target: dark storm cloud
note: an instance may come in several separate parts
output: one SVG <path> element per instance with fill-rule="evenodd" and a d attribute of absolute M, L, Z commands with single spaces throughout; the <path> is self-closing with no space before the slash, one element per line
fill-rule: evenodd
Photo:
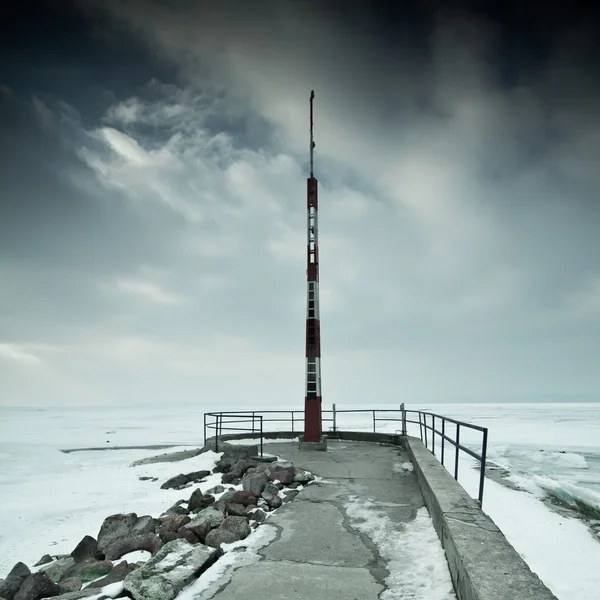
<path fill-rule="evenodd" d="M 159 387 L 187 400 L 196 388 L 214 396 L 227 373 L 233 394 L 272 376 L 271 399 L 288 397 L 301 379 L 305 218 L 304 199 L 308 137 L 308 92 L 316 89 L 316 171 L 321 183 L 322 325 L 331 397 L 356 399 L 369 392 L 393 401 L 397 393 L 416 395 L 572 393 L 599 393 L 596 338 L 600 330 L 600 247 L 597 190 L 600 186 L 597 41 L 591 20 L 574 20 L 551 6 L 542 12 L 507 3 L 488 11 L 471 3 L 432 3 L 185 2 L 80 0 L 75 4 L 93 37 L 81 69 L 101 92 L 94 98 L 37 89 L 6 124 L 17 149 L 2 197 L 26 199 L 7 213 L 4 272 L 19 282 L 3 304 L 16 315 L 0 353 L 11 364 L 46 365 L 68 375 L 93 380 L 110 396 L 142 372 L 146 381 L 135 389 L 136 398 Z M 130 48 L 145 76 L 126 82 L 116 48 Z M 55 322 L 78 330 L 68 340 L 57 331 L 35 337 L 24 323 L 28 314 L 40 333 L 56 310 Z M 58 296 L 45 302 L 34 300 L 51 283 L 58 284 Z M 369 374 L 359 383 L 346 381 L 351 371 Z M 30 216 L 47 213 L 44 227 Z M 107 78 L 111 63 L 121 76 Z"/>

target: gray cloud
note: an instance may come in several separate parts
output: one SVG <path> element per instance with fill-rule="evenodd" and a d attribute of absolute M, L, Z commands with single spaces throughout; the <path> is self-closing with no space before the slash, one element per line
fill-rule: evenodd
<path fill-rule="evenodd" d="M 416 41 L 409 21 L 391 37 L 371 13 L 349 10 L 344 15 L 294 2 L 266 2 L 257 7 L 235 3 L 92 2 L 79 2 L 85 14 L 103 18 L 112 34 L 135 36 L 152 57 L 176 70 L 173 82 L 154 79 L 131 95 L 111 90 L 114 98 L 98 122 L 81 122 L 78 107 L 37 97 L 19 108 L 18 138 L 23 148 L 1 197 L 34 196 L 21 218 L 13 200 L 0 268 L 11 290 L 2 297 L 8 311 L 0 361 L 12 374 L 9 402 L 16 402 L 20 379 L 13 375 L 18 356 L 37 356 L 38 362 L 17 367 L 44 368 L 67 379 L 93 381 L 100 397 L 120 402 L 173 397 L 185 403 L 200 395 L 234 401 L 301 402 L 303 361 L 305 194 L 308 92 L 316 89 L 317 175 L 320 179 L 322 308 L 325 388 L 331 402 L 395 401 L 436 397 L 600 393 L 597 340 L 600 329 L 600 243 L 597 236 L 600 121 L 594 107 L 599 94 L 584 60 L 594 40 L 583 35 L 575 46 L 568 30 L 535 69 L 502 68 L 505 42 L 495 22 L 469 13 L 437 13 L 427 34 Z M 48 179 L 22 178 L 23 165 Z M 360 381 L 351 381 L 347 373 L 360 373 Z"/>

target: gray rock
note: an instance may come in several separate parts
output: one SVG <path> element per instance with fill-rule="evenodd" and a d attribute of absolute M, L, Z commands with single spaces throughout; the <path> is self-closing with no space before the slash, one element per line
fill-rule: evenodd
<path fill-rule="evenodd" d="M 191 482 L 197 482 L 205 478 L 211 474 L 211 472 L 207 470 L 199 470 L 201 471 L 192 472 L 187 474 L 188 481 Z"/>
<path fill-rule="evenodd" d="M 219 502 L 223 502 L 223 503 L 227 504 L 233 501 L 233 498 L 236 492 L 236 490 L 230 490 L 226 492 L 219 498 Z"/>
<path fill-rule="evenodd" d="M 53 557 L 48 554 L 46 554 L 33 566 L 41 566 L 49 563 L 53 561 Z"/>
<path fill-rule="evenodd" d="M 222 523 L 224 519 L 224 515 L 219 511 L 215 509 L 212 506 L 199 512 L 196 516 L 194 520 L 201 519 L 205 519 L 209 521 L 212 528 L 219 527 Z"/>
<path fill-rule="evenodd" d="M 229 473 L 236 478 L 242 478 L 248 469 L 250 469 L 253 465 L 249 460 L 245 459 L 240 459 L 232 465 L 231 469 Z"/>
<path fill-rule="evenodd" d="M 187 515 L 191 512 L 186 508 L 180 505 L 184 503 L 184 501 L 178 501 L 178 502 L 168 509 L 165 512 L 166 515 Z"/>
<path fill-rule="evenodd" d="M 221 460 L 219 460 L 213 470 L 213 473 L 225 473 L 229 472 L 235 461 L 230 458 L 223 457 Z"/>
<path fill-rule="evenodd" d="M 206 491 L 208 492 L 205 493 L 214 495 L 219 494 L 225 492 L 225 488 L 221 485 L 218 485 L 214 487 Z"/>
<path fill-rule="evenodd" d="M 107 559 L 112 560 L 117 560 L 126 554 L 136 551 L 143 550 L 149 551 L 152 555 L 156 554 L 163 544 L 159 536 L 153 533 L 149 533 L 141 535 L 130 535 L 126 537 L 118 539 L 105 548 L 105 554 Z"/>
<path fill-rule="evenodd" d="M 288 462 L 276 462 L 271 464 L 268 472 L 270 481 L 278 480 L 285 485 L 292 483 L 296 472 L 295 466 Z"/>
<path fill-rule="evenodd" d="M 108 575 L 103 578 L 89 584 L 88 588 L 101 588 L 107 585 L 118 582 L 123 581 L 127 575 L 137 568 L 134 564 L 130 564 L 126 561 L 122 561 L 116 565 Z M 61 587 L 63 584 L 61 581 Z"/>
<path fill-rule="evenodd" d="M 98 543 L 98 551 L 105 553 L 106 548 L 117 540 L 129 536 L 133 527 L 137 521 L 137 515 L 134 513 L 117 514 L 107 517 L 104 521 L 97 537 Z"/>
<path fill-rule="evenodd" d="M 225 518 L 219 529 L 230 531 L 238 535 L 238 539 L 245 539 L 249 535 L 250 531 L 247 519 L 244 517 L 231 516 Z"/>
<path fill-rule="evenodd" d="M 181 532 L 184 530 L 188 530 L 192 532 L 200 542 L 204 543 L 207 535 L 212 528 L 210 522 L 206 519 L 202 519 L 200 520 L 195 520 L 188 524 L 183 527 L 179 532 Z"/>
<path fill-rule="evenodd" d="M 39 600 L 43 598 L 47 598 L 57 596 L 61 593 L 60 587 L 55 583 L 43 572 L 38 572 L 27 577 L 23 582 L 19 590 L 14 596 L 14 600 Z"/>
<path fill-rule="evenodd" d="M 64 558 L 60 558 L 53 562 L 42 566 L 39 571 L 45 573 L 53 582 L 58 583 L 75 564 L 75 561 L 70 555 Z"/>
<path fill-rule="evenodd" d="M 178 539 L 183 539 L 193 545 L 198 544 L 200 540 L 196 533 L 184 527 L 178 530 L 176 534 Z"/>
<path fill-rule="evenodd" d="M 266 518 L 266 516 L 265 512 L 259 509 L 256 509 L 251 512 L 247 514 L 249 519 L 258 523 L 264 522 Z"/>
<path fill-rule="evenodd" d="M 0 598 L 3 598 L 7 600 L 13 600 L 14 597 L 19 590 L 23 583 L 31 574 L 31 572 L 27 565 L 21 562 L 17 562 L 13 567 L 4 581 L 0 581 Z"/>
<path fill-rule="evenodd" d="M 149 533 L 155 533 L 157 524 L 157 520 L 149 515 L 144 515 L 146 516 L 139 517 L 133 526 L 131 532 L 136 535 L 143 535 Z"/>
<path fill-rule="evenodd" d="M 113 570 L 113 563 L 109 560 L 100 561 L 94 558 L 89 558 L 81 562 L 74 565 L 64 574 L 59 583 L 68 578 L 77 578 L 83 583 L 87 583 L 101 577 L 105 576 Z"/>
<path fill-rule="evenodd" d="M 270 508 L 274 510 L 281 507 L 283 503 L 283 501 L 279 495 L 274 495 L 270 503 L 268 503 Z"/>
<path fill-rule="evenodd" d="M 246 516 L 246 507 L 241 504 L 235 503 L 231 503 L 227 505 L 226 514 L 232 516 Z"/>
<path fill-rule="evenodd" d="M 250 475 L 246 475 L 242 481 L 243 490 L 257 497 L 263 492 L 269 481 L 266 473 L 262 472 L 255 472 Z"/>
<path fill-rule="evenodd" d="M 206 508 L 215 502 L 215 498 L 207 494 L 203 494 L 199 487 L 192 494 L 190 498 L 188 503 L 188 507 L 191 512 L 196 512 L 205 508 Z"/>
<path fill-rule="evenodd" d="M 287 485 L 288 489 L 295 489 L 299 488 L 302 484 L 298 482 L 293 482 L 288 484 Z"/>
<path fill-rule="evenodd" d="M 178 489 L 184 486 L 188 481 L 188 480 L 185 474 L 179 474 L 169 479 L 161 485 L 161 489 Z"/>
<path fill-rule="evenodd" d="M 296 468 L 296 473 L 294 476 L 293 481 L 302 484 L 306 484 L 314 480 L 315 478 L 313 474 L 307 471 Z"/>
<path fill-rule="evenodd" d="M 80 591 L 67 592 L 53 598 L 53 600 L 81 600 L 88 597 L 99 594 L 98 589 L 94 589 L 89 587 L 89 586 L 84 589 Z M 102 595 L 99 598 L 99 600 L 108 600 L 110 596 Z"/>
<path fill-rule="evenodd" d="M 83 583 L 81 580 L 75 577 L 69 577 L 61 580 L 60 585 L 61 593 L 69 592 L 73 592 L 80 591 L 82 587 Z"/>
<path fill-rule="evenodd" d="M 175 540 L 165 545 L 159 552 L 144 565 L 127 576 L 124 581 L 124 589 L 136 600 L 173 600 L 181 590 L 213 563 L 218 555 L 217 551 L 204 545 L 193 546 L 184 540 Z"/>
<path fill-rule="evenodd" d="M 280 489 L 278 486 L 270 482 L 271 483 L 268 483 L 264 490 L 264 492 L 269 493 L 276 496 L 279 493 Z"/>
<path fill-rule="evenodd" d="M 257 500 L 257 496 L 246 491 L 236 491 L 233 495 L 230 502 L 232 503 L 241 504 L 244 506 L 247 506 L 252 504 L 256 504 Z"/>
<path fill-rule="evenodd" d="M 92 558 L 96 555 L 98 543 L 97 543 L 96 539 L 90 536 L 86 535 L 79 543 L 71 553 L 71 556 L 77 564 L 89 558 Z"/>
<path fill-rule="evenodd" d="M 297 496 L 299 492 L 296 490 L 292 490 L 286 493 L 285 492 L 285 497 L 283 501 L 287 503 L 288 502 L 292 500 Z"/>
<path fill-rule="evenodd" d="M 209 546 L 215 548 L 219 548 L 222 543 L 232 543 L 240 540 L 240 538 L 234 533 L 230 531 L 219 528 L 211 530 L 207 535 L 205 542 L 206 546 Z"/>
<path fill-rule="evenodd" d="M 159 534 L 169 531 L 175 532 L 185 525 L 191 521 L 190 517 L 185 515 L 171 515 L 162 520 L 162 522 L 159 528 Z"/>

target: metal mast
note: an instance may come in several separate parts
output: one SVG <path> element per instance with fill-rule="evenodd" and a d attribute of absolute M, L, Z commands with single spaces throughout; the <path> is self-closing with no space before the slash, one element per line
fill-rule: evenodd
<path fill-rule="evenodd" d="M 318 226 L 318 181 L 314 177 L 313 169 L 314 165 L 313 157 L 315 144 L 313 140 L 313 107 L 314 91 L 311 91 L 310 100 L 310 176 L 307 181 L 307 297 L 306 340 L 306 375 L 305 398 L 305 419 L 304 442 L 320 442 L 322 434 L 321 395 L 321 366 L 320 362 L 321 354 L 319 308 L 319 279 Z"/>

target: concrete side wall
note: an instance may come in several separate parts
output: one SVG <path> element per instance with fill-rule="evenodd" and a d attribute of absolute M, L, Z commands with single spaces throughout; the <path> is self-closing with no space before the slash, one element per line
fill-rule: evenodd
<path fill-rule="evenodd" d="M 402 441 L 411 457 L 422 493 L 437 532 L 445 551 L 455 589 L 460 600 L 558 600 L 532 571 L 493 522 L 422 443 L 419 439 L 406 436 Z"/>

